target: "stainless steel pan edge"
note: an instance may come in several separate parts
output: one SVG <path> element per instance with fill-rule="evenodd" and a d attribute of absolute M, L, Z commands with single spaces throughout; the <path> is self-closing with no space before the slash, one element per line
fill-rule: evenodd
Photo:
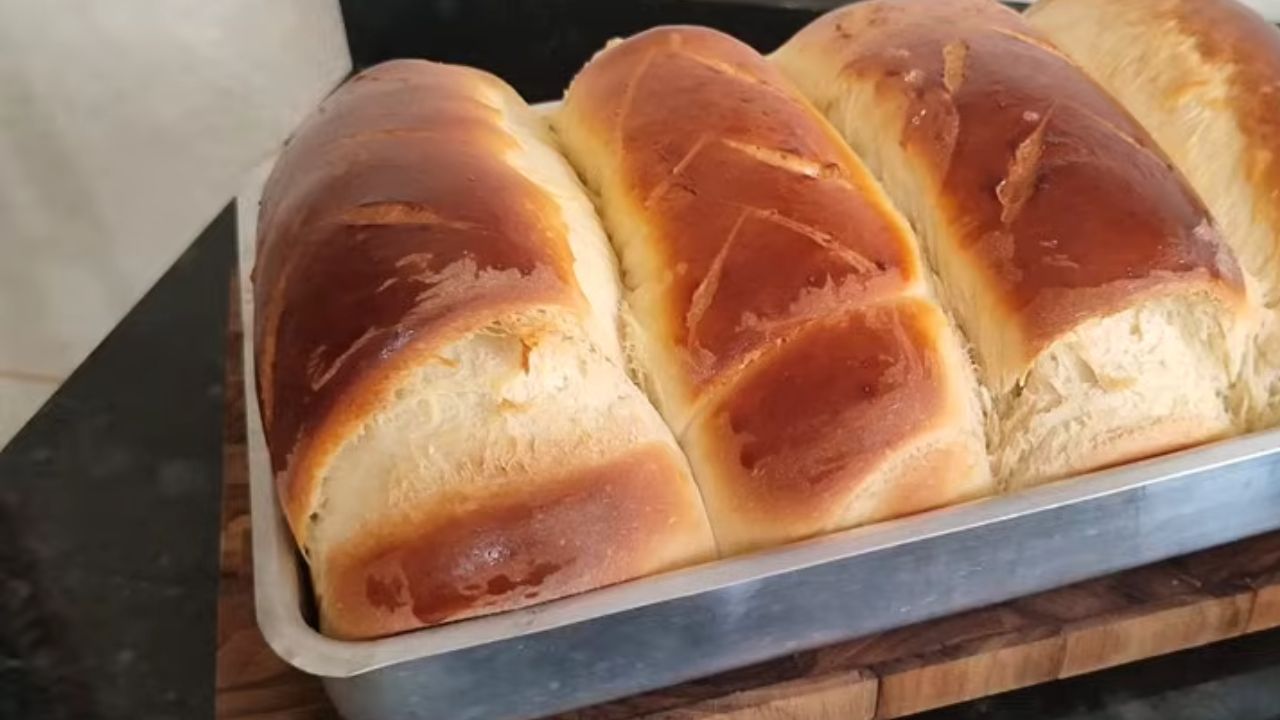
<path fill-rule="evenodd" d="M 373 641 L 344 642 L 322 636 L 303 620 L 299 559 L 276 499 L 259 418 L 253 376 L 251 333 L 247 331 L 244 348 L 256 606 L 259 625 L 273 651 L 303 671 L 323 677 L 336 704 L 352 720 L 446 717 L 532 717 L 632 694 L 785 654 L 980 606 L 1280 528 L 1280 430 L 1264 432 L 1051 485 L 619 585 L 527 609 Z M 251 269 L 258 199 L 270 162 L 256 172 L 238 202 L 242 318 L 252 328 Z"/>
<path fill-rule="evenodd" d="M 349 720 L 403 720 L 433 718 L 528 718 L 568 710 L 670 685 L 785 654 L 914 623 L 1223 543 L 1280 526 L 1280 453 L 1274 452 L 1278 434 L 1268 433 L 1159 462 L 1067 483 L 1053 492 L 1033 492 L 833 538 L 810 546 L 825 553 L 851 551 L 848 555 L 789 572 L 777 573 L 536 633 L 406 661 L 352 677 L 325 679 L 330 696 Z M 1190 469 L 1200 458 L 1221 460 L 1238 452 L 1241 458 L 1209 469 Z M 423 632 L 420 647 L 429 648 L 429 631 Z M 917 529 L 933 534 L 911 538 Z"/>

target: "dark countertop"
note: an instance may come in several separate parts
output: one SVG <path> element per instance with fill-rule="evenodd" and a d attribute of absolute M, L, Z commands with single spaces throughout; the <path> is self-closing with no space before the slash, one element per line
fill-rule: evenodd
<path fill-rule="evenodd" d="M 42 720 L 46 718 L 198 718 L 211 716 L 221 454 L 222 393 L 228 284 L 235 257 L 234 212 L 228 207 L 0 454 L 0 719 Z"/>
<path fill-rule="evenodd" d="M 235 212 L 228 206 L 0 455 L 0 720 L 206 718 L 212 716 L 223 371 L 228 283 L 235 257 Z M 395 56 L 423 56 L 478 65 L 508 78 L 531 102 L 556 97 L 574 70 L 608 37 L 668 22 L 702 23 L 726 29 L 762 49 L 771 48 L 813 16 L 812 11 L 738 6 L 720 2 L 595 3 L 578 0 L 526 3 L 376 0 L 343 5 L 353 52 L 358 66 Z M 927 720 L 1055 718 L 1078 720 L 1268 720 L 1280 717 L 1280 630 L 1066 681 L 1062 681 L 923 715 Z"/>

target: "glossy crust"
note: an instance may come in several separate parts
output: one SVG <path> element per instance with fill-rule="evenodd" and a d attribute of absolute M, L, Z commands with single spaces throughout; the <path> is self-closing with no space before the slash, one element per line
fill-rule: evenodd
<path fill-rule="evenodd" d="M 360 74 L 327 100 L 297 132 L 265 187 L 260 215 L 258 255 L 254 278 L 258 389 L 272 461 L 291 526 L 303 540 L 322 467 L 356 426 L 383 401 L 396 377 L 436 349 L 490 322 L 496 315 L 536 304 L 580 308 L 559 208 L 533 182 L 511 169 L 503 157 L 516 143 L 500 126 L 500 112 L 478 96 L 477 90 L 499 82 L 477 70 L 398 60 Z"/>
<path fill-rule="evenodd" d="M 1131 43 L 1128 56 L 1109 58 L 1118 64 L 1135 60 L 1146 50 L 1161 53 L 1190 39 L 1201 71 L 1184 72 L 1181 78 L 1167 78 L 1160 87 L 1169 92 L 1168 106 L 1201 100 L 1210 102 L 1213 109 L 1224 112 L 1235 121 L 1246 143 L 1243 172 L 1258 193 L 1274 199 L 1280 190 L 1280 30 L 1238 0 L 1046 0 L 1027 15 L 1032 24 L 1039 27 L 1057 12 L 1078 12 L 1077 19 L 1092 18 L 1099 31 L 1116 32 L 1109 22 L 1140 29 L 1144 43 Z M 1219 76 L 1226 81 L 1225 94 L 1211 98 L 1198 96 L 1200 86 Z M 1258 209 L 1273 228 L 1280 228 L 1280 203 L 1259 204 Z M 1093 58 L 1072 55 L 1090 71 Z M 1160 137 L 1164 126 L 1157 122 L 1150 127 Z M 1193 181 L 1198 173 L 1195 168 L 1186 168 Z"/>
<path fill-rule="evenodd" d="M 816 319 L 751 367 L 690 426 L 684 440 L 718 537 L 724 546 L 764 546 L 886 519 L 967 499 L 991 491 L 987 460 L 979 439 L 976 413 L 970 414 L 956 385 L 962 358 L 944 316 L 933 303 L 919 297 L 906 297 L 880 304 L 858 307 Z"/>
<path fill-rule="evenodd" d="M 279 161 L 264 191 L 254 283 L 258 388 L 271 460 L 289 523 L 311 566 L 324 632 L 341 638 L 366 638 L 536 603 L 715 556 L 714 542 L 686 461 L 658 414 L 626 377 L 616 340 L 592 332 L 594 318 L 616 314 L 616 308 L 592 308 L 583 284 L 606 287 L 617 278 L 583 276 L 601 270 L 577 254 L 573 232 L 594 233 L 607 259 L 607 242 L 572 171 L 534 130 L 536 118 L 510 88 L 480 71 L 419 61 L 396 61 L 366 71 L 335 92 L 301 128 Z"/>
<path fill-rule="evenodd" d="M 647 31 L 603 51 L 576 76 L 556 123 L 572 159 L 593 186 L 601 184 L 596 169 L 611 174 L 610 197 L 626 196 L 630 213 L 614 218 L 607 198 L 604 218 L 614 234 L 644 233 L 644 243 L 616 242 L 634 308 L 663 361 L 676 369 L 661 378 L 677 432 L 700 399 L 805 321 L 845 306 L 920 288 L 920 261 L 904 226 L 879 193 L 860 193 L 858 184 L 869 183 L 842 142 L 753 50 L 726 36 L 696 27 Z M 642 231 L 621 227 L 635 221 Z"/>
<path fill-rule="evenodd" d="M 1280 332 L 1274 315 L 1280 304 L 1280 30 L 1236 0 L 1043 0 L 1028 13 L 1029 21 L 1081 64 L 1145 125 L 1209 206 L 1224 235 L 1256 283 L 1256 300 L 1267 308 L 1263 332 L 1242 382 L 1242 409 L 1255 425 L 1280 422 Z"/>
<path fill-rule="evenodd" d="M 871 79 L 882 102 L 907 104 L 900 142 L 917 158 L 951 219 L 953 243 L 978 272 L 992 306 L 1009 325 L 1009 341 L 1020 349 L 998 376 L 1005 385 L 1046 346 L 1082 321 L 1127 308 L 1139 295 L 1201 289 L 1234 299 L 1243 284 L 1239 269 L 1211 228 L 1207 211 L 1141 127 L 1082 72 L 1032 30 L 1016 13 L 988 0 L 880 0 L 848 6 L 806 26 L 781 52 L 823 52 L 842 75 Z"/>
<path fill-rule="evenodd" d="M 987 432 L 997 473 L 1003 482 L 1019 484 L 1060 477 L 1210 439 L 1231 431 L 1231 421 L 1221 397 L 1238 354 L 1235 323 L 1245 304 L 1242 272 L 1203 205 L 1140 125 L 1074 64 L 1028 26 L 1016 13 L 990 0 L 871 0 L 831 12 L 803 29 L 771 58 L 837 126 L 885 183 L 924 238 L 944 302 L 969 337 L 994 406 Z M 1191 383 L 1173 379 L 1192 365 L 1210 374 Z"/>
<path fill-rule="evenodd" d="M 702 519 L 688 515 L 689 496 L 669 478 L 685 473 L 685 460 L 668 444 L 643 446 L 603 464 L 564 469 L 562 476 L 542 479 L 536 484 L 513 483 L 500 493 L 476 497 L 460 494 L 439 498 L 432 506 L 394 524 L 375 527 L 334 555 L 318 589 L 327 602 L 327 634 L 348 638 L 373 637 L 523 606 L 589 590 L 636 575 L 636 568 L 666 568 L 687 562 L 686 547 L 669 542 L 670 537 L 693 536 L 706 530 Z"/>
<path fill-rule="evenodd" d="M 925 295 L 922 267 L 910 230 L 841 139 L 759 54 L 732 38 L 704 28 L 672 27 L 647 31 L 603 50 L 576 76 L 554 123 L 572 162 L 597 195 L 621 263 L 638 334 L 634 342 L 658 403 L 689 454 L 722 549 L 730 551 L 765 545 L 965 499 L 990 491 L 970 376 L 950 326 Z M 879 471 L 937 445 L 969 458 L 954 475 L 922 495 L 894 494 L 906 471 L 876 484 Z M 898 413 L 893 423 L 876 417 L 876 411 Z M 930 317 L 921 327 L 913 319 L 921 313 Z"/>

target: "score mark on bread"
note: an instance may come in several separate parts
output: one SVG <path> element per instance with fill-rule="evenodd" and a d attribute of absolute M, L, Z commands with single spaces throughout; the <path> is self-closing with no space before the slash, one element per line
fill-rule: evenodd
<path fill-rule="evenodd" d="M 754 51 L 729 37 L 702 28 L 675 27 L 652 30 L 608 46 L 575 77 L 555 122 L 566 152 L 593 191 L 629 282 L 628 305 L 644 328 L 642 363 L 666 418 L 688 452 L 722 550 L 731 552 L 807 536 L 982 494 L 990 490 L 972 383 L 958 341 L 925 292 L 914 238 L 878 187 L 822 118 Z M 919 491 L 923 458 L 940 456 L 932 448 L 959 459 L 960 471 Z M 901 419 L 872 434 L 864 425 L 891 406 Z M 874 446 L 858 442 L 857 435 L 878 437 Z M 876 328 L 912 328 L 912 332 L 876 332 Z"/>
<path fill-rule="evenodd" d="M 1209 214 L 1135 121 L 1068 59 L 1011 11 L 990 0 L 868 0 L 834 11 L 806 27 L 770 58 L 834 122 L 918 228 L 938 281 L 937 291 L 968 337 L 993 406 L 987 430 L 995 471 L 1005 485 L 1031 484 L 1219 437 L 1235 429 L 1225 401 L 1241 352 L 1239 326 L 1244 287 L 1238 269 L 1215 232 L 1203 233 Z M 1084 348 L 1108 348 L 1095 356 Z"/>
<path fill-rule="evenodd" d="M 1000 218 L 1005 227 L 1012 224 L 1034 191 L 1042 156 L 1046 130 L 1053 114 L 1053 107 L 1043 112 L 1026 111 L 1023 118 L 1037 123 L 1028 136 L 1019 143 L 1010 161 L 1006 175 L 996 187 L 996 194 L 1002 206 Z"/>
<path fill-rule="evenodd" d="M 335 92 L 298 132 L 278 163 L 264 192 L 255 280 L 259 382 L 270 455 L 289 524 L 310 565 L 323 631 L 341 638 L 366 638 L 517 607 L 708 559 L 716 552 L 700 497 L 672 433 L 626 373 L 617 328 L 617 285 L 603 233 L 573 172 L 552 146 L 546 127 L 508 86 L 480 71 L 419 61 L 396 61 L 367 70 Z"/>

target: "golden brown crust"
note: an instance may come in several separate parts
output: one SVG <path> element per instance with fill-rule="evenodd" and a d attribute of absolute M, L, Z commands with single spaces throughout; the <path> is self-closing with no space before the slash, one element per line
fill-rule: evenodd
<path fill-rule="evenodd" d="M 919 282 L 919 261 L 902 226 L 860 188 L 860 169 L 842 141 L 755 51 L 725 35 L 701 28 L 661 28 L 642 33 L 602 52 L 574 79 L 566 101 L 588 129 L 606 141 L 604 150 L 619 158 L 619 173 L 647 223 L 659 266 L 674 270 L 663 291 L 666 316 L 644 318 L 669 347 L 677 348 L 695 397 L 710 386 L 728 382 L 758 351 L 785 338 L 804 322 L 848 305 L 891 295 Z"/>
<path fill-rule="evenodd" d="M 1194 38 L 1198 50 L 1207 63 L 1224 65 L 1230 68 L 1230 106 L 1249 147 L 1247 176 L 1261 194 L 1269 194 L 1273 202 L 1263 203 L 1273 227 L 1280 228 L 1280 202 L 1273 201 L 1280 193 L 1280 46 L 1280 31 L 1248 7 L 1234 0 L 1179 0 L 1152 8 L 1161 14 L 1167 13 L 1186 36 Z M 1133 0 L 1118 0 L 1132 5 Z"/>
<path fill-rule="evenodd" d="M 921 160 L 954 231 L 958 248 L 983 272 L 983 283 L 1017 326 L 1027 360 L 1084 319 L 1109 314 L 1131 306 L 1135 296 L 1198 287 L 1236 303 L 1243 297 L 1242 273 L 1210 224 L 1207 211 L 1142 128 L 1081 71 L 1034 32 L 1017 14 L 988 0 L 874 0 L 830 13 L 801 31 L 790 43 L 828 54 L 843 73 L 875 84 L 878 101 L 906 106 L 901 141 Z"/>
<path fill-rule="evenodd" d="M 659 571 L 690 561 L 684 541 L 705 531 L 705 519 L 687 494 L 691 486 L 669 480 L 683 473 L 683 462 L 668 445 L 650 444 L 598 466 L 569 471 L 559 478 L 540 478 L 537 483 L 514 483 L 501 496 L 472 497 L 463 492 L 440 498 L 410 520 L 395 525 L 372 528 L 332 559 L 319 592 L 326 608 L 326 633 L 342 638 L 366 638 L 530 605 Z"/>
<path fill-rule="evenodd" d="M 616 347 L 608 347 L 615 277 L 608 275 L 605 240 L 569 168 L 553 153 L 534 117 L 510 88 L 479 71 L 408 60 L 370 69 L 336 92 L 305 125 L 283 155 L 264 191 L 255 282 L 258 382 L 266 435 L 285 513 L 310 563 L 324 629 L 342 638 L 366 638 L 523 606 L 708 558 L 716 550 L 695 485 L 668 429 L 624 374 Z"/>
<path fill-rule="evenodd" d="M 859 162 L 827 123 L 755 50 L 710 29 L 677 27 L 651 30 L 605 49 L 573 81 L 557 124 L 568 153 L 582 174 L 595 182 L 623 264 L 639 323 L 656 338 L 648 361 L 669 371 L 655 374 L 658 395 L 683 401 L 663 408 L 687 449 L 723 552 L 735 552 L 845 527 L 850 520 L 904 513 L 990 490 L 965 361 L 941 311 L 925 298 L 919 256 L 909 229 Z M 968 460 L 927 499 L 893 485 L 915 481 L 909 456 L 946 434 Z M 883 496 L 902 504 L 871 510 L 881 494 L 860 495 L 879 470 L 903 462 L 887 475 Z"/>
<path fill-rule="evenodd" d="M 702 479 L 711 516 L 733 519 L 733 525 L 751 527 L 751 536 L 718 528 L 721 546 L 742 548 L 829 531 L 841 520 L 849 499 L 870 488 L 863 487 L 918 450 L 922 438 L 948 434 L 947 426 L 963 416 L 963 404 L 944 389 L 956 385 L 946 359 L 935 350 L 950 332 L 941 313 L 927 301 L 913 298 L 858 309 L 808 324 L 795 338 L 752 369 L 696 423 L 695 438 L 707 453 L 698 459 L 716 466 L 715 476 Z M 886 497 L 865 500 L 876 509 L 855 514 L 870 520 L 901 515 L 964 499 L 969 486 L 951 481 L 977 474 L 982 454 L 960 443 L 951 448 L 953 463 L 946 474 L 933 476 L 937 463 L 924 463 L 928 471 L 916 478 L 912 461 L 901 463 L 902 477 L 892 478 L 882 490 Z"/>
<path fill-rule="evenodd" d="M 553 200 L 502 159 L 515 142 L 501 127 L 501 111 L 482 99 L 496 81 L 476 71 L 416 61 L 399 61 L 368 70 L 337 91 L 300 130 L 281 159 L 264 192 L 255 285 L 258 380 L 268 444 L 291 524 L 301 540 L 322 467 L 345 437 L 384 398 L 396 376 L 436 348 L 511 309 L 536 305 L 580 306 L 560 212 Z"/>

